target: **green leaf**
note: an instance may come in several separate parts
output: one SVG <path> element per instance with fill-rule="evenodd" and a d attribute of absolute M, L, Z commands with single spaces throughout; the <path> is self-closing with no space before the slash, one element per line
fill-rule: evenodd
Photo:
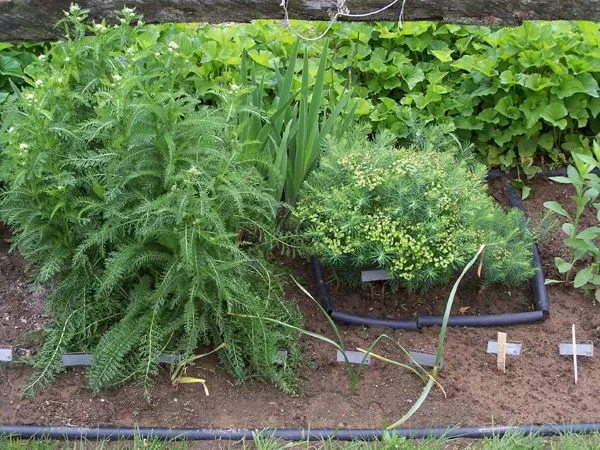
<path fill-rule="evenodd" d="M 410 91 L 412 91 L 417 84 L 425 79 L 424 72 L 420 69 L 414 66 L 410 65 L 405 65 L 400 67 L 400 75 L 406 82 Z"/>
<path fill-rule="evenodd" d="M 552 177 L 549 177 L 550 180 L 563 184 L 572 184 L 571 180 L 569 178 L 562 176 L 556 176 Z"/>
<path fill-rule="evenodd" d="M 563 103 L 564 102 L 554 101 L 547 105 L 546 107 L 540 115 L 544 119 L 548 122 L 562 130 L 566 128 L 567 121 L 563 118 L 569 114 Z"/>
<path fill-rule="evenodd" d="M 497 111 L 501 114 L 509 118 L 514 119 L 518 119 L 521 114 L 519 108 L 513 104 L 513 97 L 509 95 L 502 98 L 497 102 L 494 108 Z"/>
<path fill-rule="evenodd" d="M 579 288 L 585 285 L 590 281 L 591 281 L 594 276 L 592 269 L 592 267 L 591 266 L 580 270 L 577 274 L 574 280 L 574 286 L 575 288 Z"/>
<path fill-rule="evenodd" d="M 359 99 L 356 99 L 357 105 L 354 113 L 355 115 L 360 117 L 361 116 L 368 115 L 373 110 L 373 106 L 370 100 L 365 99 L 361 98 L 357 98 Z"/>
<path fill-rule="evenodd" d="M 552 88 L 551 92 L 556 95 L 560 100 L 571 96 L 577 93 L 584 93 L 593 97 L 598 97 L 598 84 L 591 73 L 583 73 L 576 76 L 566 74 L 560 77 L 560 82 L 558 86 Z"/>
<path fill-rule="evenodd" d="M 575 232 L 575 228 L 573 224 L 568 222 L 566 223 L 564 223 L 561 228 L 562 228 L 563 232 L 568 236 L 570 236 Z"/>
<path fill-rule="evenodd" d="M 592 116 L 592 117 L 597 118 L 600 113 L 600 99 L 598 98 L 594 98 L 588 103 L 588 107 Z"/>
<path fill-rule="evenodd" d="M 4 55 L 0 55 L 0 75 L 4 75 L 19 78 L 23 78 L 24 75 L 20 64 L 18 60 L 11 56 Z"/>
<path fill-rule="evenodd" d="M 495 69 L 495 58 L 490 55 L 482 54 L 484 55 L 466 55 L 453 63 L 452 67 L 456 69 L 461 69 L 467 72 L 478 72 L 488 77 L 493 77 L 497 75 L 497 71 Z"/>
<path fill-rule="evenodd" d="M 572 264 L 565 261 L 561 258 L 556 256 L 555 260 L 555 264 L 559 272 L 560 273 L 564 273 L 569 272 L 572 268 Z"/>
<path fill-rule="evenodd" d="M 544 77 L 537 73 L 532 74 L 516 74 L 515 79 L 516 83 L 534 91 L 540 91 L 549 87 L 557 85 L 551 79 Z"/>
<path fill-rule="evenodd" d="M 387 56 L 387 52 L 384 48 L 378 47 L 372 52 L 369 62 L 369 66 L 376 74 L 380 74 L 386 71 L 387 67 L 386 60 Z"/>
<path fill-rule="evenodd" d="M 499 78 L 501 83 L 501 84 L 511 86 L 516 84 L 517 83 L 513 74 L 511 70 L 506 70 L 501 73 Z"/>
<path fill-rule="evenodd" d="M 587 228 L 576 235 L 577 239 L 588 240 L 592 240 L 600 236 L 600 227 L 594 226 Z"/>
<path fill-rule="evenodd" d="M 565 217 L 571 220 L 570 216 L 564 208 L 556 201 L 548 201 L 543 203 L 544 207 L 550 210 L 555 213 Z"/>
<path fill-rule="evenodd" d="M 248 51 L 248 56 L 255 62 L 260 65 L 266 67 L 271 68 L 273 67 L 273 63 L 277 60 L 271 52 L 266 50 L 257 50 L 256 49 Z"/>
<path fill-rule="evenodd" d="M 444 62 L 450 62 L 453 60 L 451 56 L 451 54 L 454 52 L 450 49 L 443 49 L 439 50 L 430 50 L 430 53 L 436 57 L 439 61 Z"/>

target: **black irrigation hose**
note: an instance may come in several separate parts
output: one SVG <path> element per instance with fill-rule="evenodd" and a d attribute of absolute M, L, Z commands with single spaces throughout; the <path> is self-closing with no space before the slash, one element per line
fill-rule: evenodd
<path fill-rule="evenodd" d="M 470 327 L 504 326 L 528 324 L 542 321 L 549 316 L 549 305 L 540 255 L 536 244 L 532 248 L 532 261 L 535 272 L 532 282 L 533 287 L 535 310 L 526 312 L 481 315 L 475 316 L 462 316 L 450 315 L 447 326 Z M 356 325 L 408 330 L 417 330 L 423 327 L 436 326 L 441 326 L 444 317 L 440 315 L 419 315 L 413 320 L 404 320 L 384 319 L 346 312 L 335 309 L 327 288 L 320 263 L 317 257 L 313 256 L 311 261 L 316 289 L 321 304 L 334 320 L 350 325 Z M 503 184 L 505 194 L 510 204 L 525 213 L 520 197 L 516 191 L 511 185 L 507 177 L 504 177 Z M 488 179 L 497 177 L 500 172 L 489 171 Z M 546 172 L 546 176 L 554 176 L 556 171 Z"/>
<path fill-rule="evenodd" d="M 153 438 L 165 441 L 178 440 L 227 440 L 238 441 L 243 439 L 252 440 L 255 434 L 265 437 L 270 437 L 291 441 L 321 440 L 330 438 L 343 441 L 360 440 L 369 441 L 380 440 L 384 432 L 380 429 L 276 429 L 272 430 L 250 429 L 193 428 L 109 427 L 80 427 L 0 424 L 0 436 L 4 435 L 22 439 L 41 438 L 64 440 L 122 440 L 138 438 Z M 555 436 L 567 433 L 588 434 L 600 432 L 600 423 L 579 423 L 577 424 L 533 424 L 509 426 L 482 426 L 415 428 L 410 429 L 402 428 L 392 430 L 397 435 L 413 439 L 436 438 L 454 439 L 459 438 L 479 439 L 496 436 L 500 437 L 512 433 L 540 436 Z"/>

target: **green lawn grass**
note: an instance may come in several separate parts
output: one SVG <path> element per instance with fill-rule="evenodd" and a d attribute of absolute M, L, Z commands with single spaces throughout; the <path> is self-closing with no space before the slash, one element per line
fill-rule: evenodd
<path fill-rule="evenodd" d="M 83 440 L 71 441 L 59 441 L 44 439 L 23 440 L 10 437 L 0 437 L 0 447 L 4 450 L 56 450 L 61 449 L 90 450 L 184 450 L 205 449 L 232 450 L 236 449 L 247 450 L 284 450 L 288 449 L 325 450 L 410 450 L 414 449 L 427 450 L 471 449 L 476 450 L 600 450 L 600 434 L 584 435 L 567 434 L 557 437 L 526 436 L 517 434 L 510 434 L 501 438 L 493 437 L 480 440 L 433 438 L 421 440 L 411 440 L 391 434 L 383 440 L 374 442 L 354 441 L 355 442 L 321 441 L 286 442 L 269 438 L 257 438 L 253 441 L 226 442 L 222 441 L 200 441 L 182 442 L 174 441 L 162 442 L 155 439 L 143 439 L 138 437 L 131 441 L 118 441 L 114 442 L 104 441 L 95 442 Z"/>

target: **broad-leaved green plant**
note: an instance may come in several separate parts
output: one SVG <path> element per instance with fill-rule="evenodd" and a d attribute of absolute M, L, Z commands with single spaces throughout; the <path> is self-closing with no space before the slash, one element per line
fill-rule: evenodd
<path fill-rule="evenodd" d="M 550 201 L 543 203 L 547 209 L 568 220 L 561 227 L 566 236 L 564 243 L 571 253 L 568 260 L 555 256 L 555 263 L 559 272 L 564 275 L 564 282 L 571 282 L 571 274 L 573 270 L 578 269 L 572 282 L 574 287 L 586 290 L 595 290 L 595 300 L 600 302 L 600 251 L 597 244 L 597 240 L 600 235 L 600 225 L 593 225 L 581 230 L 581 221 L 583 213 L 595 208 L 597 221 L 600 221 L 600 203 L 596 202 L 600 191 L 600 178 L 597 173 L 600 168 L 600 141 L 596 140 L 593 145 L 593 153 L 572 153 L 574 164 L 567 167 L 567 176 L 558 176 L 549 178 L 559 183 L 570 185 L 574 188 L 575 193 L 571 198 L 575 206 L 575 214 L 570 214 L 558 201 Z M 577 267 L 583 262 L 583 267 Z"/>

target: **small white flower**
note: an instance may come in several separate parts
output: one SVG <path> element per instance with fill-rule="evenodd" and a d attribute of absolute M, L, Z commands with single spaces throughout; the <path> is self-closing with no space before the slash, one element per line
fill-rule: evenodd
<path fill-rule="evenodd" d="M 38 57 L 39 60 L 42 61 L 46 60 L 46 58 L 47 58 L 45 54 L 40 54 Z"/>
<path fill-rule="evenodd" d="M 100 33 L 102 33 L 106 31 L 107 30 L 106 26 L 101 23 L 95 23 L 94 26 L 95 30 Z"/>
<path fill-rule="evenodd" d="M 8 133 L 13 133 L 15 130 L 15 128 L 13 127 L 8 128 Z"/>
<path fill-rule="evenodd" d="M 66 62 L 70 62 L 71 60 L 71 59 L 68 55 L 65 59 Z"/>
<path fill-rule="evenodd" d="M 80 12 L 80 8 L 78 4 L 72 3 L 70 7 L 69 12 L 72 14 L 76 14 Z"/>
<path fill-rule="evenodd" d="M 176 42 L 172 41 L 171 40 L 168 44 L 168 47 L 172 49 L 178 49 L 179 47 L 179 46 Z"/>
<path fill-rule="evenodd" d="M 21 151 L 25 151 L 29 149 L 29 145 L 25 143 L 21 143 L 19 146 L 19 148 Z"/>
<path fill-rule="evenodd" d="M 44 84 L 43 80 L 39 79 L 38 78 L 35 82 L 36 86 L 40 86 Z"/>
<path fill-rule="evenodd" d="M 154 56 L 157 57 L 161 56 L 161 53 L 160 52 L 156 52 L 155 51 Z"/>
<path fill-rule="evenodd" d="M 58 83 L 61 84 L 62 84 L 63 80 L 63 77 L 59 77 L 57 80 Z"/>
<path fill-rule="evenodd" d="M 173 53 L 173 49 L 169 47 L 167 50 L 169 51 L 167 52 Z"/>
<path fill-rule="evenodd" d="M 133 15 L 135 10 L 132 8 L 124 7 L 122 11 L 124 15 Z"/>
<path fill-rule="evenodd" d="M 135 51 L 134 47 L 128 47 L 126 50 L 126 54 L 131 55 L 135 53 Z"/>
<path fill-rule="evenodd" d="M 113 80 L 115 81 L 119 81 L 123 78 L 120 75 L 116 74 L 113 75 Z"/>
<path fill-rule="evenodd" d="M 32 100 L 34 99 L 34 95 L 31 93 L 29 93 L 26 95 L 26 99 L 31 101 Z"/>
<path fill-rule="evenodd" d="M 239 90 L 239 86 L 235 83 L 231 85 L 231 91 L 233 91 L 234 92 Z"/>

